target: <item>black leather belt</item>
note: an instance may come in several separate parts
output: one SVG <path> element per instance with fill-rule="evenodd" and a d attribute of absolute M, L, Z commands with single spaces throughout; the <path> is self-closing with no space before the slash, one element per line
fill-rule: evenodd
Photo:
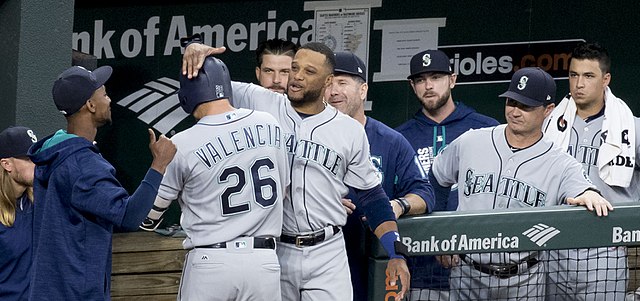
<path fill-rule="evenodd" d="M 308 246 L 312 246 L 320 243 L 325 240 L 325 230 L 323 229 L 310 234 L 291 236 L 290 235 L 282 234 L 280 238 L 280 241 L 285 243 L 294 244 L 298 247 Z M 339 233 L 340 229 L 338 226 L 331 226 L 334 235 Z"/>
<path fill-rule="evenodd" d="M 526 270 L 520 270 L 520 264 L 513 264 L 496 266 L 492 265 L 482 264 L 475 261 L 468 257 L 464 254 L 460 254 L 459 257 L 464 261 L 470 264 L 477 270 L 483 273 L 495 276 L 499 278 L 504 279 L 512 277 L 521 274 Z M 527 264 L 526 271 L 539 263 L 538 259 L 532 256 L 522 261 Z"/>
<path fill-rule="evenodd" d="M 269 238 L 253 237 L 253 249 L 275 249 L 275 238 Z M 204 248 L 223 249 L 227 248 L 227 244 L 241 244 L 244 242 L 239 240 L 238 241 L 234 241 L 212 244 L 208 245 L 198 246 L 195 248 Z M 241 246 L 239 245 L 235 248 L 240 248 Z"/>

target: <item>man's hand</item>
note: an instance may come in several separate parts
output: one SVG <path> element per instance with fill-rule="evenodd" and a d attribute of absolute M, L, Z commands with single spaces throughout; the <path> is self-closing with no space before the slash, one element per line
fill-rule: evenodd
<path fill-rule="evenodd" d="M 573 205 L 579 205 L 586 206 L 589 211 L 595 211 L 598 216 L 608 216 L 608 211 L 612 211 L 613 209 L 612 205 L 598 193 L 591 190 L 587 190 L 577 197 L 575 198 L 567 198 L 567 203 Z"/>
<path fill-rule="evenodd" d="M 353 213 L 356 208 L 355 204 L 349 199 L 343 199 L 341 200 L 343 207 L 344 207 L 347 214 L 349 215 Z"/>
<path fill-rule="evenodd" d="M 405 259 L 394 258 L 396 259 L 390 259 L 387 265 L 386 272 L 387 277 L 388 285 L 392 287 L 397 285 L 397 279 L 399 276 L 401 283 L 401 289 L 396 298 L 396 300 L 402 300 L 407 292 L 409 291 L 410 285 L 410 274 Z"/>
<path fill-rule="evenodd" d="M 182 64 L 182 74 L 187 76 L 190 79 L 194 77 L 197 77 L 198 73 L 202 66 L 206 57 L 211 55 L 223 53 L 226 49 L 225 47 L 216 48 L 206 45 L 198 43 L 192 43 L 186 47 L 183 55 Z"/>
<path fill-rule="evenodd" d="M 460 264 L 460 259 L 458 255 L 438 255 L 440 256 L 435 256 L 437 260 L 443 267 L 448 268 L 454 267 Z"/>
<path fill-rule="evenodd" d="M 403 213 L 403 209 L 397 201 L 391 200 L 390 199 L 390 204 L 395 215 L 396 221 Z"/>
<path fill-rule="evenodd" d="M 167 166 L 172 160 L 176 153 L 177 149 L 173 142 L 164 135 L 160 135 L 158 139 L 156 140 L 155 132 L 151 129 L 148 129 L 150 142 L 149 143 L 149 148 L 151 151 L 153 158 L 152 162 L 151 167 L 160 173 L 164 174 Z"/>

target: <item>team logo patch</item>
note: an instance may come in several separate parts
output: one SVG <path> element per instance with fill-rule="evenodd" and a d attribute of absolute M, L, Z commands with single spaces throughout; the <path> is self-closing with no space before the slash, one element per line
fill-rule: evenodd
<path fill-rule="evenodd" d="M 548 241 L 560 233 L 561 231 L 555 228 L 556 227 L 549 226 L 545 224 L 539 223 L 528 229 L 522 233 L 524 235 L 530 239 L 533 242 L 539 246 L 542 246 Z"/>
<path fill-rule="evenodd" d="M 565 131 L 567 127 L 567 123 L 565 119 L 564 118 L 563 119 L 564 115 L 562 115 L 558 118 L 557 123 L 557 127 L 560 132 L 564 132 Z"/>
<path fill-rule="evenodd" d="M 523 76 L 519 79 L 519 83 L 517 87 L 520 90 L 524 90 L 526 88 L 528 80 L 528 78 L 527 76 Z"/>
<path fill-rule="evenodd" d="M 243 249 L 247 248 L 247 242 L 243 241 L 238 241 L 234 242 L 235 244 L 235 248 L 238 249 Z"/>
<path fill-rule="evenodd" d="M 621 142 L 625 144 L 630 145 L 629 137 L 628 136 L 628 132 L 630 132 L 626 129 L 622 131 L 622 135 Z"/>
<path fill-rule="evenodd" d="M 431 62 L 430 54 L 428 53 L 424 55 L 423 55 L 422 59 L 422 63 L 423 67 L 426 67 L 430 65 L 432 61 Z"/>
<path fill-rule="evenodd" d="M 358 69 L 358 73 L 363 73 L 363 71 L 359 66 Z"/>
<path fill-rule="evenodd" d="M 216 92 L 216 96 L 220 98 L 224 97 L 224 89 L 222 85 L 216 85 L 215 88 Z"/>
<path fill-rule="evenodd" d="M 376 172 L 375 172 L 378 179 L 382 182 L 383 178 L 384 178 L 384 174 L 382 170 L 382 160 L 381 156 L 373 156 L 373 154 L 370 158 L 370 159 L 376 170 Z"/>

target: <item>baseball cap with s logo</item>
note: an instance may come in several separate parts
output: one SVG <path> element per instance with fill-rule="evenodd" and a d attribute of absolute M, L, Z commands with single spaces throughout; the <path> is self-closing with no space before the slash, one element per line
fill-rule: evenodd
<path fill-rule="evenodd" d="M 12 126 L 0 132 L 0 158 L 21 157 L 26 156 L 28 151 L 32 144 L 38 141 L 37 137 L 31 129 L 23 126 Z"/>
<path fill-rule="evenodd" d="M 555 102 L 556 92 L 556 85 L 553 77 L 539 67 L 528 67 L 517 70 L 513 75 L 508 90 L 499 96 L 509 98 L 526 105 L 533 107 L 541 106 L 553 103 Z"/>

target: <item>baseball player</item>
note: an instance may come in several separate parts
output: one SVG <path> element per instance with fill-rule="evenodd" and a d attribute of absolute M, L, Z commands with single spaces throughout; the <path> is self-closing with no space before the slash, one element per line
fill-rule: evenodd
<path fill-rule="evenodd" d="M 232 92 L 229 72 L 225 64 L 219 59 L 207 57 L 198 77 L 189 79 L 181 75 L 179 97 L 182 108 L 198 120 L 196 125 L 172 137 L 172 141 L 177 145 L 177 154 L 168 167 L 157 197 L 163 203 L 178 199 L 182 210 L 181 223 L 188 237 L 183 242 L 184 248 L 190 250 L 185 259 L 178 300 L 280 300 L 280 269 L 275 249 L 275 237 L 279 237 L 282 229 L 282 205 L 288 183 L 288 161 L 282 128 L 274 118 L 267 113 L 244 109 L 236 109 L 231 106 Z"/>
<path fill-rule="evenodd" d="M 293 57 L 297 50 L 297 46 L 291 42 L 280 39 L 272 39 L 261 42 L 256 50 L 256 57 L 257 65 L 255 71 L 258 84 L 274 92 L 283 93 L 286 91 L 287 83 Z M 147 231 L 154 231 L 159 227 L 163 220 L 163 216 L 172 202 L 159 199 L 154 203 L 154 206 L 145 221 L 140 225 L 140 229 Z M 201 34 L 196 34 L 190 38 L 190 42 L 201 41 Z"/>
<path fill-rule="evenodd" d="M 611 80 L 609 55 L 606 49 L 597 44 L 584 43 L 577 46 L 572 53 L 569 69 L 569 86 L 571 94 L 564 98 L 548 118 L 545 128 L 545 136 L 573 156 L 583 167 L 591 180 L 607 199 L 614 203 L 636 201 L 640 199 L 640 121 L 633 114 L 624 101 L 616 97 L 608 86 Z M 548 300 L 624 300 L 628 277 L 626 251 L 624 247 L 604 248 L 550 251 L 549 271 Z"/>
<path fill-rule="evenodd" d="M 35 166 L 26 155 L 29 148 L 37 139 L 32 130 L 21 126 L 12 126 L 0 132 L 0 255 L 0 300 L 13 300 L 24 301 L 28 300 L 32 249 L 33 217 L 33 179 Z"/>
<path fill-rule="evenodd" d="M 457 75 L 452 72 L 448 56 L 440 50 L 426 50 L 414 55 L 410 61 L 410 73 L 408 79 L 414 93 L 422 105 L 421 109 L 416 112 L 413 118 L 396 128 L 411 144 L 418 156 L 419 161 L 423 169 L 428 173 L 434 158 L 444 147 L 467 130 L 499 125 L 496 120 L 478 113 L 461 102 L 454 101 L 451 91 L 455 87 Z M 434 256 L 413 256 L 408 260 L 412 276 L 411 291 L 411 300 L 447 300 L 449 285 L 449 269 L 444 269 L 436 260 Z M 435 205 L 434 211 L 451 210 L 456 210 L 458 199 L 454 184 L 453 191 L 445 201 Z"/>
<path fill-rule="evenodd" d="M 402 135 L 378 121 L 365 115 L 364 102 L 367 96 L 368 86 L 366 82 L 366 67 L 364 62 L 352 52 L 335 52 L 335 63 L 333 83 L 325 91 L 325 100 L 340 111 L 355 119 L 363 125 L 370 145 L 371 159 L 382 181 L 382 186 L 385 192 L 392 200 L 391 204 L 397 219 L 403 215 L 423 214 L 426 210 L 430 212 L 434 205 L 434 198 L 432 189 L 425 174 L 417 161 L 416 154 L 409 143 Z M 368 231 L 368 227 L 361 221 L 362 211 L 356 208 L 350 200 L 356 197 L 356 193 L 351 188 L 349 194 L 342 202 L 350 210 L 355 209 L 355 213 L 348 216 L 347 223 L 343 228 L 354 294 L 354 300 L 367 300 L 368 257 L 365 251 L 361 249 Z"/>
<path fill-rule="evenodd" d="M 391 287 L 400 278 L 402 285 L 398 298 L 402 299 L 408 289 L 409 275 L 404 257 L 395 252 L 394 246 L 400 244 L 394 215 L 370 160 L 369 147 L 363 127 L 351 118 L 323 102 L 324 90 L 331 82 L 335 62 L 333 52 L 322 43 L 308 43 L 300 48 L 294 57 L 288 83 L 287 96 L 251 84 L 233 83 L 234 105 L 270 112 L 282 125 L 291 166 L 291 185 L 284 203 L 283 232 L 279 241 L 277 251 L 282 270 L 281 285 L 283 300 L 352 300 L 352 295 L 347 260 L 341 228 L 346 222 L 346 214 L 341 202 L 350 187 L 354 188 L 358 196 L 357 206 L 363 209 L 374 232 L 391 258 L 387 267 Z M 220 53 L 225 50 L 194 43 L 185 48 L 183 71 L 189 77 L 196 76 L 204 55 Z"/>
<path fill-rule="evenodd" d="M 435 188 L 446 193 L 453 184 L 458 183 L 459 211 L 552 206 L 565 203 L 583 205 L 601 215 L 606 215 L 613 208 L 597 191 L 584 175 L 581 165 L 543 138 L 541 128 L 544 118 L 552 111 L 556 88 L 553 78 L 541 68 L 521 68 L 513 74 L 508 91 L 499 96 L 506 98 L 505 114 L 508 124 L 489 128 L 468 131 L 453 141 L 435 158 L 429 175 Z M 539 252 L 465 254 L 441 257 L 444 266 L 454 265 L 451 271 L 451 300 L 540 300 L 544 298 L 545 282 L 544 266 L 540 262 Z"/>

